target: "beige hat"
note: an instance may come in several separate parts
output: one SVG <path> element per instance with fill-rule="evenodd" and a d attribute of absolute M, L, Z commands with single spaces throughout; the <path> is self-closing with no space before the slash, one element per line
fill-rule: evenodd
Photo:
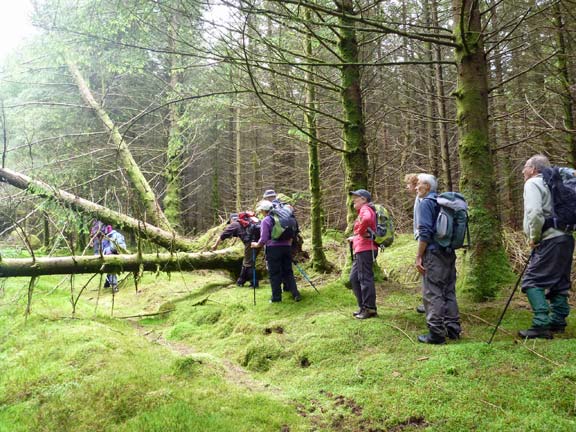
<path fill-rule="evenodd" d="M 256 208 L 256 211 L 269 211 L 273 208 L 273 204 L 269 201 L 265 200 L 259 202 Z"/>

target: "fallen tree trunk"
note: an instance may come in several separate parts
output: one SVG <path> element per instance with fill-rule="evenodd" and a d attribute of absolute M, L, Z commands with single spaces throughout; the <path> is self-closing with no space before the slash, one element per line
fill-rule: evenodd
<path fill-rule="evenodd" d="M 225 270 L 236 273 L 242 264 L 242 255 L 239 250 L 236 254 L 228 248 L 220 251 L 189 253 L 179 252 L 175 253 L 122 255 L 50 257 L 6 259 L 0 260 L 0 277 L 31 277 L 45 275 L 130 272 L 149 271 L 186 271 L 206 269 L 216 269 Z"/>
<path fill-rule="evenodd" d="M 77 85 L 81 95 L 85 102 L 93 109 L 97 116 L 110 131 L 112 140 L 117 147 L 120 162 L 136 190 L 141 201 L 145 207 L 147 216 L 151 219 L 153 223 L 159 227 L 168 231 L 172 230 L 169 222 L 158 203 L 154 192 L 136 162 L 118 128 L 98 102 L 94 98 L 87 84 L 76 65 L 73 61 L 68 61 L 68 67 Z"/>
<path fill-rule="evenodd" d="M 54 188 L 43 182 L 31 178 L 23 174 L 4 168 L 0 168 L 0 180 L 38 196 L 43 197 L 82 213 L 86 213 L 106 223 L 129 230 L 142 237 L 169 250 L 186 251 L 193 251 L 193 244 L 191 240 L 178 236 L 173 233 L 115 211 L 62 190 Z"/>

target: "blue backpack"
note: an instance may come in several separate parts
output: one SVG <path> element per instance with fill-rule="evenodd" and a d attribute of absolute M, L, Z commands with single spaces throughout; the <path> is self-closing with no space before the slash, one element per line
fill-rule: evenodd
<path fill-rule="evenodd" d="M 545 168 L 542 172 L 543 180 L 551 192 L 553 205 L 552 217 L 546 218 L 542 230 L 544 231 L 551 227 L 568 232 L 576 231 L 576 179 L 573 175 L 573 170 L 572 176 L 568 175 L 568 169 L 555 167 Z"/>
<path fill-rule="evenodd" d="M 470 241 L 468 225 L 468 206 L 466 200 L 460 193 L 454 192 L 446 192 L 436 196 L 436 201 L 440 207 L 436 222 L 436 231 L 434 239 L 440 246 L 454 250 L 457 249 L 470 246 Z M 467 238 L 467 246 L 463 245 Z"/>
<path fill-rule="evenodd" d="M 271 238 L 274 240 L 284 240 L 293 239 L 298 234 L 299 230 L 298 224 L 291 206 L 280 203 L 276 203 L 268 215 L 273 219 L 274 223 L 271 234 Z"/>

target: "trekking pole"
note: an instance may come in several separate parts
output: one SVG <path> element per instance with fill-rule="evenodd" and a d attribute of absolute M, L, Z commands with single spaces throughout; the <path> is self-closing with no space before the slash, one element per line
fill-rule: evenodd
<path fill-rule="evenodd" d="M 318 290 L 307 275 L 306 274 L 302 268 L 298 265 L 296 261 L 293 261 L 293 263 L 296 267 L 305 280 L 311 285 L 318 294 L 320 294 L 320 292 Z"/>
<path fill-rule="evenodd" d="M 351 242 L 349 242 L 349 248 L 351 257 L 351 261 L 355 260 L 354 259 L 353 247 L 353 243 Z"/>
<path fill-rule="evenodd" d="M 252 254 L 253 274 L 253 304 L 256 305 L 256 257 L 256 252 L 254 248 L 252 248 Z"/>
<path fill-rule="evenodd" d="M 507 302 L 504 309 L 501 314 L 498 322 L 494 329 L 494 330 L 488 342 L 486 343 L 491 344 L 492 341 L 502 321 L 505 314 L 518 287 L 523 276 L 532 257 L 534 253 L 535 247 L 531 252 L 531 253 L 527 260 L 523 269 Z"/>

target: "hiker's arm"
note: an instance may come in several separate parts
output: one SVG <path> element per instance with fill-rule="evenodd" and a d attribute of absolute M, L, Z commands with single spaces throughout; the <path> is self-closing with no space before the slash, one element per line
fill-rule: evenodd
<path fill-rule="evenodd" d="M 525 183 L 524 190 L 524 230 L 530 243 L 535 245 L 539 243 L 541 239 L 543 225 L 545 221 L 543 211 L 542 191 L 541 191 L 536 182 L 531 179 Z"/>
<path fill-rule="evenodd" d="M 427 244 L 432 242 L 435 233 L 436 213 L 436 202 L 432 199 L 423 199 L 418 206 L 417 211 L 418 228 L 419 240 Z"/>
<path fill-rule="evenodd" d="M 360 209 L 359 216 L 359 222 L 355 229 L 355 234 L 361 237 L 369 237 L 368 229 L 375 225 L 374 220 L 374 213 L 366 204 Z"/>
<path fill-rule="evenodd" d="M 418 249 L 415 264 L 417 270 L 420 274 L 424 275 L 426 270 L 424 266 L 423 265 L 423 257 L 425 252 L 428 245 L 428 243 L 424 241 L 420 240 L 418 242 Z"/>
<path fill-rule="evenodd" d="M 251 245 L 252 248 L 260 248 L 264 246 L 270 239 L 272 226 L 271 225 L 271 217 L 265 217 L 261 223 L 260 236 L 258 242 L 252 242 Z"/>

